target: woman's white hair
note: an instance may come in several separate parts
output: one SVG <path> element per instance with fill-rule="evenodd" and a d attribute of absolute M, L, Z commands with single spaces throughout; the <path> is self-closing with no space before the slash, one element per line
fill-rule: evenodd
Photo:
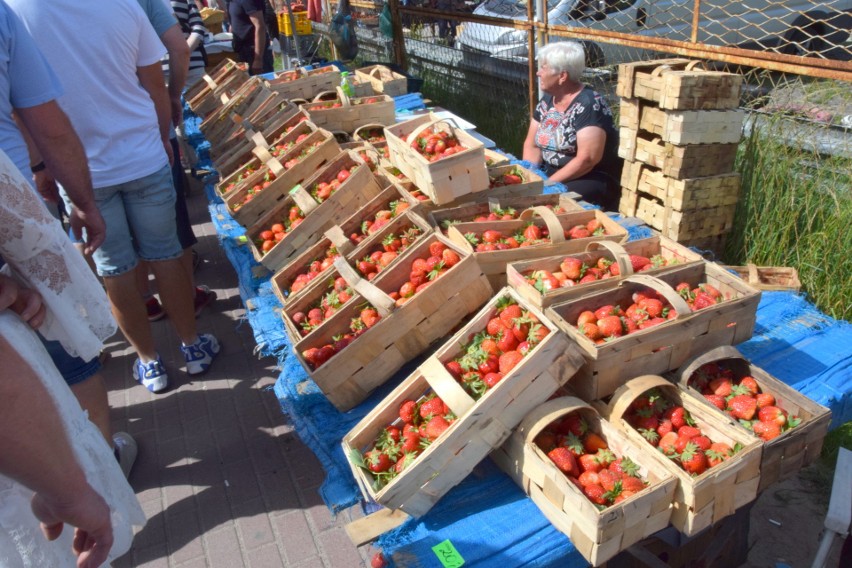
<path fill-rule="evenodd" d="M 582 74 L 585 69 L 585 53 L 582 45 L 574 41 L 557 41 L 548 44 L 539 50 L 537 58 L 540 65 L 546 63 L 555 73 L 567 72 L 572 81 L 579 82 Z"/>

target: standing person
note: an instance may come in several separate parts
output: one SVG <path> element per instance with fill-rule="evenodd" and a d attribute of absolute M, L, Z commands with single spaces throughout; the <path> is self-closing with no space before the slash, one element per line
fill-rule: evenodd
<path fill-rule="evenodd" d="M 2 221 L 0 253 L 10 264 L 4 269 L 16 278 L 0 275 L 0 413 L 0 560 L 5 568 L 22 568 L 32 566 L 65 566 L 96 567 L 126 553 L 133 539 L 132 525 L 144 526 L 145 516 L 101 432 L 89 420 L 59 374 L 46 350 L 31 328 L 40 328 L 44 335 L 60 342 L 66 351 L 85 360 L 97 356 L 105 340 L 116 331 L 104 292 L 81 255 L 76 252 L 61 226 L 7 156 L 0 151 L 0 217 Z M 0 30 L 7 32 L 7 7 L 0 1 Z M 0 34 L 4 44 L 11 36 Z M 64 523 L 74 528 L 63 531 Z"/>
<path fill-rule="evenodd" d="M 619 196 L 620 162 L 617 154 L 618 133 L 614 125 L 612 113 L 603 96 L 579 81 L 585 66 L 585 55 L 582 45 L 571 41 L 552 42 L 539 51 L 539 88 L 544 94 L 535 109 L 523 148 L 523 159 L 542 166 L 549 179 L 563 184 L 569 190 L 580 194 L 584 199 L 610 210 L 617 209 Z"/>
<path fill-rule="evenodd" d="M 190 54 L 187 72 L 184 83 L 184 87 L 190 87 L 204 76 L 205 70 L 206 53 L 204 47 L 204 38 L 207 33 L 203 20 L 195 3 L 190 0 L 170 0 L 169 4 L 187 43 Z M 163 60 L 163 67 L 164 73 L 169 74 L 169 56 Z"/>
<path fill-rule="evenodd" d="M 249 75 L 273 72 L 273 60 L 264 19 L 265 0 L 230 0 L 228 6 L 233 39 L 233 48 L 239 60 L 249 65 Z"/>
<path fill-rule="evenodd" d="M 174 212 L 175 198 L 170 172 L 173 156 L 169 138 L 171 114 L 160 63 L 164 49 L 136 0 L 117 0 L 105 3 L 89 0 L 9 0 L 8 5 L 17 13 L 60 78 L 67 92 L 58 100 L 84 142 L 97 204 L 107 223 L 105 244 L 93 254 L 98 274 L 102 276 L 116 321 L 138 356 L 133 368 L 135 379 L 154 393 L 168 388 L 168 375 L 157 350 L 141 293 L 136 284 L 135 268 L 140 258 L 152 263 L 163 305 L 181 341 L 188 375 L 206 373 L 220 348 L 214 335 L 197 333 L 189 276 L 180 261 L 182 250 L 177 237 Z M 85 28 L 86 34 L 68 32 Z"/>

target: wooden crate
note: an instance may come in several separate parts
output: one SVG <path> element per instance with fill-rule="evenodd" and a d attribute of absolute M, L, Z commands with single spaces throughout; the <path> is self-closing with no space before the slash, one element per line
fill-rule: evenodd
<path fill-rule="evenodd" d="M 692 144 L 680 146 L 664 141 L 658 136 L 627 128 L 620 128 L 618 155 L 628 161 L 641 162 L 660 169 L 663 175 L 676 179 L 684 179 L 725 174 L 734 171 L 734 164 L 739 144 Z"/>
<path fill-rule="evenodd" d="M 579 298 L 551 305 L 546 311 L 548 317 L 582 347 L 587 361 L 569 385 L 583 400 L 594 400 L 611 394 L 628 379 L 639 374 L 664 373 L 679 367 L 690 358 L 715 346 L 737 344 L 750 338 L 753 332 L 760 292 L 756 290 L 713 263 L 704 262 L 682 266 L 652 277 L 644 274 L 631 276 L 610 284 L 609 288 L 590 293 Z M 618 304 L 625 308 L 632 303 L 632 293 L 643 288 L 651 288 L 661 293 L 678 313 L 678 317 L 662 324 L 611 340 L 599 345 L 580 333 L 575 325 L 580 313 L 610 304 Z M 726 300 L 718 304 L 693 313 L 674 288 L 679 282 L 687 282 L 692 289 L 700 283 L 709 283 L 718 289 Z"/>
<path fill-rule="evenodd" d="M 627 239 L 627 230 L 598 210 L 581 210 L 558 216 L 545 207 L 532 207 L 521 214 L 521 218 L 517 220 L 485 223 L 459 223 L 450 226 L 447 231 L 448 237 L 473 255 L 494 288 L 506 286 L 506 268 L 509 263 L 536 258 L 564 255 L 583 251 L 589 242 L 607 240 L 620 243 Z M 464 235 L 471 231 L 484 231 L 493 225 L 495 229 L 508 233 L 523 229 L 530 221 L 541 227 L 547 227 L 551 236 L 551 243 L 519 248 L 484 252 L 477 252 Z M 596 218 L 605 229 L 606 235 L 577 239 L 567 239 L 563 232 L 576 225 L 587 223 Z"/>
<path fill-rule="evenodd" d="M 401 96 L 407 93 L 407 84 L 408 80 L 405 76 L 395 72 L 386 66 L 380 65 L 374 65 L 361 68 L 355 70 L 356 76 L 371 84 L 374 91 L 380 93 L 393 97 Z"/>
<path fill-rule="evenodd" d="M 264 146 L 255 146 L 245 156 L 245 160 L 241 163 L 239 168 L 226 175 L 220 172 L 221 180 L 216 186 L 216 192 L 226 203 L 237 190 L 249 188 L 260 182 L 269 169 L 265 167 L 265 160 L 271 159 L 273 153 L 283 155 L 280 151 L 276 150 L 277 146 L 286 147 L 290 145 L 295 145 L 299 137 L 310 135 L 319 130 L 308 120 L 298 121 L 289 121 L 293 126 L 280 130 L 283 132 L 276 140 L 271 143 L 266 142 L 262 136 L 255 137 L 255 141 L 262 142 Z"/>
<path fill-rule="evenodd" d="M 790 291 L 799 292 L 801 288 L 797 270 L 791 267 L 757 266 L 749 262 L 746 266 L 724 266 L 725 269 L 733 271 L 738 274 L 741 278 L 757 289 L 771 291 Z"/>
<path fill-rule="evenodd" d="M 225 83 L 231 80 L 234 75 L 240 78 L 240 83 L 247 81 L 249 77 L 247 64 L 234 62 L 233 60 L 226 59 L 208 71 L 202 78 L 187 89 L 184 97 L 191 109 L 195 112 L 199 105 L 210 96 L 214 96 L 215 92 L 220 89 Z"/>
<path fill-rule="evenodd" d="M 333 405 L 340 411 L 349 410 L 361 402 L 375 389 L 391 377 L 406 363 L 423 352 L 435 341 L 443 337 L 470 314 L 479 309 L 492 295 L 492 289 L 473 258 L 440 235 L 433 233 L 425 239 L 421 239 L 404 253 L 405 259 L 380 273 L 372 283 L 362 280 L 363 288 L 378 289 L 377 297 L 387 296 L 386 291 L 397 290 L 409 278 L 411 263 L 426 252 L 430 243 L 438 239 L 457 252 L 462 259 L 427 288 L 400 307 L 385 313 L 380 321 L 361 335 L 348 347 L 335 355 L 317 369 L 311 369 L 302 356 L 303 351 L 309 348 L 331 343 L 335 335 L 349 329 L 349 322 L 360 313 L 358 307 L 368 300 L 357 288 L 358 296 L 330 318 L 323 328 L 293 347 L 296 355 L 311 377 Z M 377 309 L 382 310 L 381 306 L 370 300 Z"/>
<path fill-rule="evenodd" d="M 453 119 L 442 119 L 430 113 L 386 128 L 385 136 L 387 140 L 391 163 L 400 170 L 422 191 L 427 194 L 434 204 L 441 205 L 453 202 L 465 195 L 487 190 L 490 182 L 485 164 L 483 143 L 455 125 Z M 427 128 L 448 130 L 467 149 L 431 163 L 422 155 L 411 147 L 407 139 L 414 139 Z"/>
<path fill-rule="evenodd" d="M 664 59 L 652 61 L 643 61 L 621 64 L 618 68 L 618 81 L 616 93 L 619 97 L 630 99 L 635 98 L 655 102 L 661 109 L 682 110 L 734 109 L 739 106 L 742 76 L 738 74 L 705 70 L 698 67 L 703 65 L 700 61 L 681 59 Z"/>
<path fill-rule="evenodd" d="M 252 227 L 262 218 L 294 188 L 305 181 L 340 153 L 339 146 L 330 133 L 321 129 L 311 133 L 302 141 L 278 158 L 268 158 L 260 171 L 270 171 L 276 176 L 268 187 L 257 193 L 247 203 L 243 201 L 252 186 L 243 185 L 234 190 L 225 198 L 225 202 L 234 219 L 245 228 Z M 297 158 L 299 161 L 286 170 L 282 164 Z M 304 151 L 310 153 L 303 155 Z"/>
<path fill-rule="evenodd" d="M 304 181 L 298 182 L 292 190 L 281 192 L 279 200 L 270 209 L 262 211 L 256 222 L 249 226 L 246 233 L 255 259 L 273 273 L 285 266 L 295 257 L 323 237 L 328 229 L 341 223 L 376 196 L 380 191 L 377 181 L 358 155 L 350 152 L 340 152 L 317 169 L 306 172 Z M 287 216 L 290 208 L 296 204 L 304 213 L 305 219 L 264 255 L 254 244 L 260 233 Z M 319 204 L 311 194 L 311 189 L 321 181 L 329 182 L 344 167 L 351 170 L 351 174 L 329 198 Z"/>
<path fill-rule="evenodd" d="M 210 152 L 211 159 L 215 163 L 221 160 L 224 155 L 230 156 L 252 142 L 253 137 L 257 132 L 262 132 L 280 117 L 288 117 L 298 112 L 298 108 L 280 97 L 277 93 L 266 91 L 269 95 L 246 115 L 234 114 L 230 115 L 231 123 L 221 134 L 215 146 L 211 145 Z"/>
<path fill-rule="evenodd" d="M 613 426 L 625 433 L 628 439 L 646 449 L 645 454 L 652 457 L 678 480 L 674 498 L 671 524 L 682 533 L 689 536 L 697 534 L 735 512 L 739 508 L 753 501 L 756 497 L 761 474 L 760 470 L 762 442 L 754 437 L 734 427 L 711 411 L 703 404 L 662 377 L 651 375 L 643 375 L 630 380 L 616 391 L 609 403 L 606 417 Z M 738 444 L 743 447 L 733 457 L 707 470 L 697 477 L 693 477 L 651 445 L 631 426 L 623 418 L 631 403 L 639 396 L 652 388 L 656 388 L 670 401 L 683 406 L 688 412 L 702 432 L 715 442 L 725 443 L 733 447 Z"/>
<path fill-rule="evenodd" d="M 285 98 L 290 100 L 299 99 L 311 100 L 317 93 L 334 89 L 340 82 L 339 70 L 334 64 L 308 71 L 301 68 L 297 70 L 285 72 L 269 81 L 270 88 L 277 91 Z"/>
<path fill-rule="evenodd" d="M 214 112 L 222 106 L 228 103 L 230 99 L 239 88 L 251 78 L 246 72 L 238 71 L 224 77 L 220 83 L 213 89 L 200 99 L 192 110 L 200 117 L 204 117 Z"/>
<path fill-rule="evenodd" d="M 674 476 L 647 455 L 648 450 L 628 440 L 627 436 L 601 418 L 596 411 L 578 398 L 563 395 L 543 403 L 528 414 L 503 445 L 493 451 L 491 457 L 529 496 L 555 528 L 570 538 L 572 543 L 591 565 L 598 566 L 630 546 L 668 526 L 672 512 L 672 503 L 677 483 Z M 650 485 L 637 494 L 601 510 L 584 495 L 534 442 L 535 437 L 552 422 L 574 411 L 580 411 L 590 429 L 602 437 L 617 456 L 628 457 L 639 466 L 638 474 Z"/>
<path fill-rule="evenodd" d="M 819 457 L 831 419 L 831 411 L 749 362 L 736 348 L 729 346 L 720 346 L 696 357 L 672 374 L 682 389 L 686 390 L 710 409 L 735 427 L 754 437 L 753 432 L 741 425 L 738 421 L 709 403 L 698 390 L 689 386 L 689 380 L 697 369 L 706 363 L 716 362 L 733 371 L 737 381 L 745 376 L 754 377 L 762 392 L 768 392 L 776 398 L 776 405 L 802 421 L 799 425 L 784 432 L 779 437 L 764 442 L 760 471 L 760 483 L 757 491 L 762 491 L 774 483 L 790 477 Z"/>
<path fill-rule="evenodd" d="M 295 344 L 310 334 L 301 334 L 298 326 L 293 319 L 294 314 L 301 312 L 305 313 L 321 300 L 324 295 L 330 291 L 329 282 L 333 282 L 337 277 L 343 277 L 353 288 L 364 276 L 354 269 L 350 270 L 339 271 L 333 267 L 327 276 L 314 279 L 309 286 L 300 291 L 287 301 L 281 313 L 285 326 Z M 352 266 L 374 248 L 380 247 L 385 236 L 396 233 L 397 234 L 414 227 L 420 229 L 421 233 L 414 242 L 427 237 L 432 233 L 432 228 L 423 218 L 415 214 L 407 214 L 396 218 L 342 257 Z M 390 268 L 403 258 L 404 251 L 386 267 L 382 271 Z M 310 332 L 316 333 L 323 326 L 319 326 Z M 352 244 L 347 239 L 346 244 Z"/>
<path fill-rule="evenodd" d="M 278 114 L 276 118 L 272 121 L 259 132 L 246 131 L 243 140 L 233 145 L 228 153 L 217 153 L 214 163 L 220 175 L 220 179 L 225 179 L 254 159 L 258 159 L 252 151 L 257 147 L 269 149 L 278 144 L 289 142 L 285 137 L 301 123 L 306 123 L 312 131 L 318 129 L 308 119 L 307 115 L 298 109 L 291 111 L 292 106 L 288 106 Z"/>
<path fill-rule="evenodd" d="M 242 83 L 225 104 L 205 116 L 199 127 L 202 133 L 212 144 L 218 141 L 216 137 L 221 134 L 223 124 L 228 126 L 232 124 L 230 118 L 231 113 L 245 113 L 255 102 L 255 98 L 264 92 L 263 80 L 255 76 Z M 273 93 L 267 89 L 266 96 Z"/>
<path fill-rule="evenodd" d="M 649 103 L 645 103 L 636 99 L 622 99 L 619 117 L 619 127 L 635 130 L 642 130 L 659 136 L 662 140 L 676 145 L 697 144 L 734 144 L 740 141 L 745 112 L 739 109 L 729 110 L 690 110 L 678 111 L 661 109 Z"/>
<path fill-rule="evenodd" d="M 598 280 L 568 287 L 550 290 L 543 294 L 535 287 L 527 282 L 525 275 L 537 270 L 557 271 L 563 259 L 567 256 L 578 258 L 591 267 L 602 257 L 612 260 L 618 264 L 620 276 L 614 277 L 615 281 L 633 274 L 632 265 L 628 255 L 636 255 L 648 257 L 659 255 L 671 264 L 643 272 L 645 274 L 654 275 L 688 263 L 703 262 L 703 258 L 698 254 L 665 237 L 657 235 L 648 238 L 625 242 L 621 244 L 609 241 L 596 241 L 588 244 L 585 252 L 513 262 L 507 265 L 507 283 L 532 304 L 543 309 L 551 305 L 579 297 L 594 291 L 607 288 L 612 285 L 612 279 Z"/>
<path fill-rule="evenodd" d="M 647 194 L 661 201 L 663 205 L 677 211 L 685 211 L 697 209 L 705 210 L 714 207 L 735 205 L 739 202 L 740 186 L 740 174 L 736 172 L 688 179 L 678 179 L 667 176 L 660 170 L 641 162 L 624 161 L 621 181 L 622 187 L 636 192 Z"/>
<path fill-rule="evenodd" d="M 309 116 L 311 120 L 319 126 L 348 133 L 352 133 L 361 126 L 369 124 L 393 124 L 395 120 L 395 104 L 392 98 L 386 95 L 376 95 L 368 97 L 347 97 L 338 86 L 336 101 L 321 101 L 307 103 L 300 106 Z M 329 102 L 333 104 L 340 102 L 342 106 L 335 108 L 325 108 Z"/>
<path fill-rule="evenodd" d="M 472 223 L 477 216 L 487 215 L 494 210 L 512 208 L 519 212 L 534 206 L 543 206 L 560 207 L 567 212 L 572 212 L 584 210 L 579 204 L 566 193 L 526 196 L 512 196 L 500 198 L 490 198 L 471 203 L 435 209 L 429 212 L 428 219 L 432 225 L 445 233 L 449 225 L 457 222 Z M 489 225 L 502 223 L 499 221 L 488 221 Z"/>
<path fill-rule="evenodd" d="M 665 236 L 676 240 L 687 246 L 691 246 L 690 241 L 727 234 L 733 227 L 736 204 L 713 206 L 680 211 L 664 204 L 658 199 L 646 193 L 623 188 L 619 208 L 621 215 L 638 217 L 648 225 Z"/>
<path fill-rule="evenodd" d="M 467 476 L 480 461 L 508 438 L 511 432 L 533 408 L 542 403 L 566 381 L 583 361 L 577 350 L 534 308 L 529 308 L 551 332 L 509 374 L 476 401 L 461 387 L 444 367 L 444 363 L 456 357 L 471 334 L 481 331 L 496 312 L 497 301 L 505 297 L 513 297 L 523 308 L 528 308 L 510 289 L 503 289 L 462 328 L 357 424 L 343 439 L 344 454 L 349 457 L 353 451 L 362 451 L 370 446 L 383 429 L 398 419 L 399 406 L 406 399 L 417 400 L 431 391 L 437 394 L 459 418 L 402 472 L 378 492 L 373 489 L 371 475 L 350 460 L 350 466 L 365 498 L 416 517 L 424 515 L 444 495 Z"/>

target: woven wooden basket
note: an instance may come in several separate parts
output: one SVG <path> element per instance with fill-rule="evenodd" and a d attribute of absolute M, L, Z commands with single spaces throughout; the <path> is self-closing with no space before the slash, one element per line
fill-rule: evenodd
<path fill-rule="evenodd" d="M 629 381 L 617 390 L 610 400 L 605 417 L 616 428 L 620 430 L 636 445 L 645 448 L 644 454 L 655 460 L 678 480 L 670 523 L 678 530 L 688 536 L 695 535 L 733 513 L 756 498 L 761 473 L 760 469 L 762 442 L 731 425 L 684 391 L 662 377 L 653 375 L 643 375 Z M 725 443 L 732 447 L 738 444 L 742 447 L 733 457 L 707 470 L 697 477 L 693 477 L 651 445 L 631 426 L 623 418 L 631 403 L 639 396 L 651 388 L 658 388 L 670 402 L 682 405 L 696 422 L 698 428 L 713 441 Z"/>
<path fill-rule="evenodd" d="M 341 411 L 349 410 L 361 402 L 375 389 L 396 373 L 403 365 L 426 350 L 433 342 L 445 336 L 468 315 L 479 309 L 492 296 L 492 289 L 472 258 L 442 236 L 434 233 L 409 248 L 394 266 L 381 272 L 374 281 L 361 280 L 355 287 L 356 297 L 328 319 L 323 329 L 293 346 L 296 355 L 314 381 L 334 406 Z M 427 288 L 398 308 L 389 308 L 387 291 L 396 290 L 408 279 L 413 260 L 425 254 L 433 240 L 440 240 L 459 254 L 461 260 Z M 304 350 L 333 342 L 336 335 L 349 328 L 350 321 L 360 313 L 359 307 L 367 300 L 383 315 L 381 320 L 317 369 L 311 369 L 302 356 Z M 353 270 L 338 258 L 337 271 Z"/>
<path fill-rule="evenodd" d="M 356 425 L 343 439 L 344 454 L 350 459 L 350 466 L 365 498 L 416 517 L 424 515 L 443 496 L 466 477 L 481 460 L 508 438 L 511 432 L 531 410 L 542 403 L 570 377 L 573 370 L 582 363 L 582 357 L 535 308 L 531 309 L 551 331 L 515 368 L 477 400 L 468 395 L 444 367 L 443 363 L 454 358 L 471 334 L 481 331 L 496 312 L 496 304 L 503 297 L 510 296 L 523 305 L 523 300 L 515 296 L 510 289 L 503 289 L 448 341 L 444 344 Z M 351 452 L 367 449 L 381 431 L 398 418 L 400 404 L 407 399 L 417 399 L 433 391 L 449 406 L 458 419 L 399 475 L 378 491 L 373 490 L 372 476 L 351 460 Z"/>
<path fill-rule="evenodd" d="M 768 392 L 776 398 L 776 405 L 801 419 L 801 424 L 784 432 L 777 438 L 764 442 L 761 463 L 761 477 L 758 491 L 789 477 L 818 458 L 831 420 L 831 411 L 817 403 L 748 361 L 736 348 L 729 346 L 720 346 L 696 357 L 671 375 L 678 381 L 681 388 L 686 390 L 697 399 L 705 403 L 710 410 L 748 434 L 753 435 L 752 431 L 745 428 L 737 421 L 711 404 L 695 389 L 688 386 L 689 380 L 697 369 L 707 363 L 718 362 L 733 370 L 736 377 L 751 376 L 756 380 L 762 392 Z"/>
<path fill-rule="evenodd" d="M 230 118 L 232 123 L 222 135 L 215 145 L 211 145 L 211 159 L 215 162 L 225 155 L 232 155 L 235 151 L 239 151 L 245 144 L 252 141 L 252 137 L 257 133 L 262 132 L 274 124 L 279 116 L 289 116 L 298 112 L 298 108 L 282 98 L 275 92 L 266 91 L 271 94 L 246 115 L 232 114 Z"/>
<path fill-rule="evenodd" d="M 724 266 L 725 269 L 734 271 L 751 285 L 761 290 L 774 291 L 788 291 L 799 292 L 801 289 L 801 283 L 799 279 L 797 270 L 792 267 L 757 266 L 749 262 L 746 266 Z"/>
<path fill-rule="evenodd" d="M 674 266 L 703 261 L 701 256 L 676 242 L 661 236 L 653 236 L 646 239 L 625 242 L 620 244 L 609 241 L 598 241 L 588 244 L 585 252 L 513 262 L 507 265 L 507 282 L 521 295 L 533 304 L 543 309 L 556 303 L 560 303 L 612 285 L 612 279 L 598 280 L 568 287 L 549 290 L 543 293 L 527 281 L 526 276 L 536 270 L 558 271 L 562 260 L 567 256 L 578 258 L 588 265 L 593 267 L 601 257 L 615 262 L 619 267 L 619 275 L 615 280 L 634 274 L 629 255 L 637 255 L 649 258 L 660 254 L 669 264 L 642 273 L 654 275 L 670 269 Z"/>
<path fill-rule="evenodd" d="M 248 80 L 247 65 L 243 63 L 237 63 L 230 59 L 225 59 L 217 65 L 196 82 L 188 88 L 184 96 L 191 109 L 196 113 L 202 103 L 210 97 L 218 96 L 223 86 L 237 76 L 240 84 Z"/>
<path fill-rule="evenodd" d="M 337 92 L 335 101 L 319 100 L 325 93 L 318 94 L 314 102 L 307 103 L 300 106 L 318 126 L 350 133 L 362 126 L 369 124 L 393 124 L 395 120 L 395 105 L 393 99 L 386 95 L 377 95 L 366 97 L 348 97 L 339 86 L 332 93 Z M 338 103 L 342 105 L 335 108 L 328 108 L 324 105 Z"/>
<path fill-rule="evenodd" d="M 638 98 L 657 103 L 660 108 L 678 110 L 734 109 L 739 106 L 740 90 L 743 78 L 740 74 L 705 70 L 701 61 L 683 59 L 665 59 L 619 64 L 616 94 L 623 98 Z"/>
<path fill-rule="evenodd" d="M 750 338 L 753 332 L 761 293 L 712 263 L 703 262 L 682 266 L 654 276 L 638 274 L 611 283 L 608 287 L 565 302 L 556 303 L 547 308 L 548 317 L 582 347 L 587 362 L 572 381 L 571 388 L 585 400 L 594 400 L 611 394 L 627 380 L 639 374 L 659 374 L 678 368 L 690 358 L 715 346 L 737 344 Z M 595 310 L 603 306 L 619 304 L 625 309 L 632 301 L 632 293 L 649 287 L 663 295 L 678 313 L 678 317 L 663 323 L 598 345 L 583 334 L 575 327 L 579 314 L 586 310 Z M 726 300 L 716 305 L 693 312 L 673 287 L 684 281 L 693 289 L 700 283 L 709 283 L 718 289 Z"/>
<path fill-rule="evenodd" d="M 340 82 L 339 69 L 332 65 L 308 71 L 300 68 L 294 72 L 286 72 L 269 81 L 270 87 L 278 92 L 285 98 L 290 100 L 299 99 L 311 100 L 318 93 L 334 89 Z"/>
<path fill-rule="evenodd" d="M 393 97 L 401 96 L 407 93 L 407 88 L 408 80 L 405 76 L 395 72 L 386 66 L 380 65 L 375 65 L 354 70 L 356 76 L 371 84 L 374 91 L 380 93 Z"/>
<path fill-rule="evenodd" d="M 474 223 L 477 216 L 487 216 L 494 211 L 511 208 L 520 211 L 537 206 L 554 207 L 561 207 L 564 212 L 557 212 L 556 216 L 571 212 L 583 210 L 581 206 L 566 193 L 524 196 L 514 196 L 498 198 L 491 197 L 466 204 L 452 205 L 435 209 L 429 212 L 428 219 L 433 226 L 446 232 L 447 228 L 452 224 L 459 223 Z M 499 224 L 504 221 L 486 221 L 490 224 Z"/>
<path fill-rule="evenodd" d="M 632 442 L 621 432 L 600 417 L 596 411 L 578 398 L 564 396 L 549 400 L 532 410 L 523 420 L 506 442 L 492 453 L 491 457 L 530 497 L 557 530 L 565 534 L 590 564 L 597 566 L 639 541 L 669 526 L 677 480 L 671 473 L 647 455 L 648 450 Z M 621 502 L 600 510 L 554 465 L 552 461 L 534 442 L 536 436 L 552 422 L 575 411 L 580 411 L 591 431 L 599 434 L 618 457 L 628 457 L 639 466 L 638 474 L 650 484 L 645 490 Z"/>

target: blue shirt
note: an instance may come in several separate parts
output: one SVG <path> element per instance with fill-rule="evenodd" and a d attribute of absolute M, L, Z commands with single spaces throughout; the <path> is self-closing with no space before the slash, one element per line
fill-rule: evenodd
<path fill-rule="evenodd" d="M 11 115 L 14 108 L 27 108 L 37 106 L 56 99 L 63 94 L 61 84 L 32 38 L 18 17 L 0 0 L 0 148 L 21 171 L 25 179 L 31 180 L 32 176 L 29 167 L 29 156 L 25 142 Z"/>

